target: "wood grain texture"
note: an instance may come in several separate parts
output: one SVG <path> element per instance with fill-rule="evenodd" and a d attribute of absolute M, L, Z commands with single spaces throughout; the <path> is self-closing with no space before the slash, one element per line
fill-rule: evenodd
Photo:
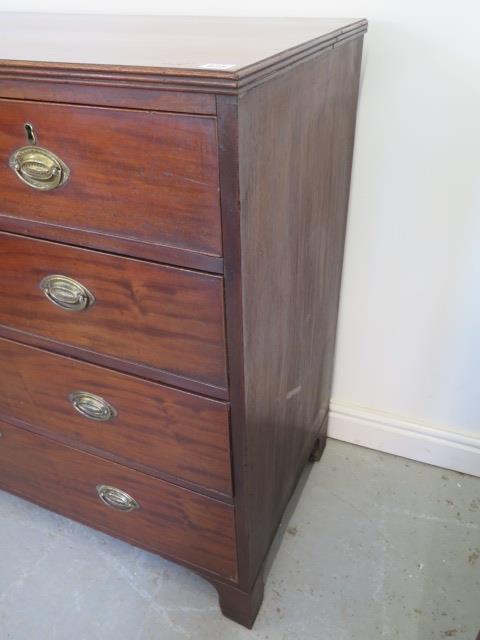
<path fill-rule="evenodd" d="M 0 181 L 2 188 L 0 215 L 94 234 L 91 245 L 104 250 L 103 237 L 110 236 L 156 246 L 166 245 L 217 256 L 222 254 L 219 203 L 217 140 L 215 118 L 122 109 L 113 109 L 0 99 Z M 24 127 L 25 122 L 33 123 L 38 136 L 38 143 L 60 157 L 70 169 L 71 175 L 66 185 L 52 191 L 40 192 L 22 183 L 8 165 L 8 159 L 15 150 L 27 144 Z"/>
<path fill-rule="evenodd" d="M 244 367 L 242 295 L 241 221 L 239 181 L 238 99 L 234 96 L 223 96 L 217 96 L 222 223 L 223 242 L 225 250 L 225 264 L 224 269 L 227 354 L 228 352 L 229 397 L 231 405 L 231 428 L 233 475 L 235 494 L 236 517 L 235 522 L 236 530 L 239 584 L 248 591 L 251 589 L 249 562 L 249 523 L 247 517 L 247 497 L 245 489 L 245 472 L 248 454 L 246 450 L 245 425 L 245 388 Z"/>
<path fill-rule="evenodd" d="M 217 588 L 223 614 L 251 628 L 262 601 L 266 557 L 307 459 L 319 459 L 325 445 L 351 166 L 364 20 L 205 19 L 203 32 L 197 18 L 153 21 L 138 20 L 137 26 L 153 43 L 165 28 L 169 36 L 157 48 L 140 46 L 135 53 L 102 46 L 79 52 L 90 60 L 55 55 L 50 59 L 0 60 L 0 94 L 11 107 L 5 135 L 0 119 L 0 145 L 8 154 L 17 107 L 39 106 L 46 119 L 39 130 L 40 142 L 65 159 L 74 142 L 68 128 L 49 137 L 55 114 L 61 113 L 77 134 L 102 123 L 107 131 L 84 138 L 73 178 L 92 149 L 100 156 L 109 137 L 124 141 L 137 159 L 147 149 L 162 170 L 153 175 L 120 158 L 111 171 L 127 180 L 121 203 L 113 210 L 105 173 L 92 191 L 78 192 L 73 206 L 67 197 L 73 181 L 57 193 L 67 208 L 46 207 L 36 217 L 8 181 L 16 177 L 0 167 L 0 184 L 7 181 L 5 202 L 0 202 L 0 230 L 18 234 L 0 233 L 0 335 L 31 347 L 0 341 L 0 410 L 13 425 L 0 428 L 9 437 L 0 439 L 0 481 L 7 489 L 194 568 Z M 117 423 L 126 431 L 113 440 L 98 429 L 84 434 L 79 416 L 69 420 L 63 402 L 71 383 L 94 383 L 96 391 L 121 408 Z M 101 482 L 119 483 L 146 507 L 138 528 L 97 509 L 90 513 L 91 478 L 102 470 Z M 83 314 L 69 314 L 52 306 L 37 288 L 42 276 L 59 272 L 83 282 L 97 296 L 97 304 Z M 237 55 L 229 69 L 190 68 L 201 52 Z M 93 217 L 85 214 L 85 205 L 106 196 Z M 63 33 L 55 43 L 43 42 L 44 51 L 62 51 Z M 159 137 L 147 142 L 147 128 L 159 122 Z M 32 470 L 25 463 L 25 449 L 33 450 Z M 135 446 L 129 458 L 128 437 L 135 431 Z M 190 29 L 196 32 L 192 42 L 181 40 Z M 38 372 L 46 368 L 52 375 L 40 381 Z M 102 17 L 94 28 L 111 29 Z M 188 390 L 223 401 L 191 396 Z M 118 22 L 117 37 L 130 18 Z M 164 166 L 156 153 L 167 149 Z M 81 478 L 77 489 L 67 473 Z M 160 200 L 155 184 L 159 177 L 163 195 Z M 46 485 L 46 496 L 39 497 L 38 485 Z M 35 235 L 55 242 L 22 238 Z M 168 108 L 186 114 L 159 113 Z M 233 477 L 227 473 L 230 451 Z M 155 411 L 168 402 L 168 413 Z M 162 262 L 198 270 L 177 269 Z M 66 360 L 62 354 L 90 363 Z M 230 435 L 225 420 L 230 409 Z M 230 62 L 220 57 L 207 63 Z M 10 451 L 1 458 L 6 441 Z M 140 395 L 143 413 L 135 404 Z M 178 388 L 161 387 L 152 380 Z"/>
<path fill-rule="evenodd" d="M 0 415 L 26 422 L 31 429 L 65 443 L 103 456 L 149 474 L 174 480 L 178 479 L 192 483 L 198 491 L 204 488 L 231 496 L 231 484 L 228 404 L 184 392 L 6 340 L 0 338 Z M 115 408 L 117 415 L 107 422 L 94 422 L 77 412 L 68 398 L 71 393 L 78 390 L 92 393 L 103 398 Z"/>
<path fill-rule="evenodd" d="M 0 72 L 0 97 L 20 100 L 89 105 L 108 107 L 116 107 L 192 114 L 215 115 L 215 96 L 207 93 L 191 93 L 187 91 L 180 91 L 138 88 L 125 88 L 113 86 L 94 86 L 73 84 L 66 82 L 55 82 L 21 79 L 14 75 Z"/>
<path fill-rule="evenodd" d="M 48 240 L 95 249 L 101 246 L 102 250 L 124 256 L 128 256 L 208 272 L 222 274 L 224 269 L 223 258 L 176 247 L 155 244 L 111 236 L 93 232 L 52 225 L 41 222 L 6 216 L 0 213 L 0 230 L 25 236 L 42 238 Z"/>
<path fill-rule="evenodd" d="M 224 327 L 223 281 L 221 277 L 129 259 L 72 247 L 0 233 L 0 254 L 2 269 L 0 284 L 0 325 L 54 340 L 65 345 L 63 352 L 68 354 L 68 344 L 81 349 L 86 360 L 93 353 L 103 353 L 128 362 L 138 363 L 169 372 L 181 379 L 194 379 L 212 387 L 225 389 L 227 385 Z M 95 295 L 96 303 L 82 312 L 65 311 L 51 303 L 39 288 L 40 280 L 51 274 L 61 274 L 79 281 Z"/>
<path fill-rule="evenodd" d="M 237 517 L 246 521 L 248 545 L 248 582 L 253 585 L 288 500 L 318 436 L 327 412 L 330 392 L 354 134 L 362 40 L 357 39 L 297 67 L 286 74 L 248 92 L 238 103 L 238 119 L 241 252 L 236 271 L 242 291 L 243 327 L 237 338 L 242 346 L 242 357 L 231 361 L 231 368 L 242 367 L 245 387 L 244 398 L 238 398 L 232 387 L 232 428 L 240 433 L 234 453 L 235 465 L 242 469 L 243 479 L 237 485 Z M 227 318 L 232 301 L 227 294 Z"/>
<path fill-rule="evenodd" d="M 263 575 L 260 574 L 252 588 L 247 591 L 243 591 L 234 585 L 222 583 L 214 580 L 210 580 L 217 590 L 219 598 L 219 604 L 223 615 L 250 629 L 252 628 L 262 603 L 264 594 L 264 582 Z"/>
<path fill-rule="evenodd" d="M 57 354 L 88 361 L 93 364 L 122 372 L 143 379 L 154 381 L 187 391 L 216 398 L 220 400 L 229 400 L 229 388 L 215 386 L 196 380 L 179 376 L 167 371 L 143 364 L 124 360 L 97 352 L 90 351 L 56 340 L 0 324 L 0 337 L 22 343 L 36 348 L 45 349 Z"/>
<path fill-rule="evenodd" d="M 17 494 L 50 509 L 160 554 L 229 579 L 236 577 L 236 566 L 233 507 L 114 463 L 54 442 L 49 439 L 12 426 L 0 421 L 0 488 Z M 120 512 L 103 504 L 97 495 L 96 487 L 99 483 L 114 486 L 134 497 L 141 508 L 128 513 Z"/>
<path fill-rule="evenodd" d="M 196 90 L 227 90 L 231 87 L 235 90 L 237 81 L 259 73 L 272 75 L 279 65 L 291 64 L 303 54 L 317 53 L 334 46 L 349 36 L 366 31 L 366 21 L 346 18 L 213 17 L 145 16 L 122 16 L 3 13 L 0 31 L 0 73 L 14 72 L 25 77 L 38 77 L 48 74 L 53 78 L 68 77 L 69 82 L 83 82 L 88 74 L 88 82 L 118 82 L 121 78 L 124 83 L 169 82 L 189 84 Z"/>

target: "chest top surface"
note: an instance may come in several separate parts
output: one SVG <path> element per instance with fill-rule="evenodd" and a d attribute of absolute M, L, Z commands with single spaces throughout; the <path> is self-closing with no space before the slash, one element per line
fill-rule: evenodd
<path fill-rule="evenodd" d="M 366 20 L 323 18 L 252 18 L 101 15 L 69 14 L 7 13 L 1 14 L 0 29 L 0 66 L 8 65 L 8 61 L 23 61 L 31 63 L 49 63 L 119 67 L 138 67 L 211 74 L 233 76 L 256 66 L 267 66 L 273 58 L 293 56 L 300 51 L 323 44 L 329 46 L 366 28 Z"/>

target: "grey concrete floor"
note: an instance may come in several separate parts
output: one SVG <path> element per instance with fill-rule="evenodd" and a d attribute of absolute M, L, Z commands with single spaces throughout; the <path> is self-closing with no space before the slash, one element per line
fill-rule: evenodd
<path fill-rule="evenodd" d="M 252 632 L 219 616 L 215 591 L 209 584 L 187 570 L 11 496 L 0 492 L 0 640 L 305 640 L 372 640 L 381 639 L 426 640 L 434 639 L 475 640 L 480 624 L 480 479 L 330 440 L 321 463 L 312 467 L 300 499 L 285 532 L 267 582 L 265 602 Z"/>

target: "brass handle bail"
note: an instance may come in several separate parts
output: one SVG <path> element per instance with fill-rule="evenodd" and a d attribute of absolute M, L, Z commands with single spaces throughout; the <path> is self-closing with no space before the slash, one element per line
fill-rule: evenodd
<path fill-rule="evenodd" d="M 76 411 L 86 418 L 99 422 L 105 422 L 111 420 L 117 416 L 117 411 L 112 405 L 103 398 L 90 392 L 80 391 L 74 391 L 69 395 L 69 399 Z"/>
<path fill-rule="evenodd" d="M 99 497 L 104 504 L 118 511 L 129 512 L 140 508 L 139 503 L 127 493 L 115 487 L 107 485 L 97 485 L 96 489 Z"/>
<path fill-rule="evenodd" d="M 85 286 L 73 279 L 66 276 L 54 274 L 43 278 L 39 286 L 48 300 L 57 306 L 65 310 L 72 311 L 82 311 L 92 306 L 95 302 L 95 297 Z"/>
<path fill-rule="evenodd" d="M 60 158 L 50 151 L 39 146 L 36 131 L 31 123 L 25 123 L 25 128 L 27 140 L 30 144 L 19 149 L 13 153 L 9 160 L 9 166 L 15 173 L 20 180 L 29 186 L 38 190 L 45 191 L 52 190 L 66 183 L 70 174 L 70 170 Z"/>

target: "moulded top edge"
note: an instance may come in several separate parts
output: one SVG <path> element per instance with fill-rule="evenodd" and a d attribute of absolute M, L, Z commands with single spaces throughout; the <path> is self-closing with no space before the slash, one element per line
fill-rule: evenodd
<path fill-rule="evenodd" d="M 360 35 L 368 29 L 366 20 L 323 18 L 251 18 L 148 16 L 22 13 L 2 13 L 0 24 L 0 74 L 57 79 L 67 78 L 72 80 L 93 79 L 107 83 L 124 80 L 140 82 L 176 82 L 201 86 L 236 88 L 238 82 L 289 59 L 311 54 L 332 46 L 353 35 Z"/>

